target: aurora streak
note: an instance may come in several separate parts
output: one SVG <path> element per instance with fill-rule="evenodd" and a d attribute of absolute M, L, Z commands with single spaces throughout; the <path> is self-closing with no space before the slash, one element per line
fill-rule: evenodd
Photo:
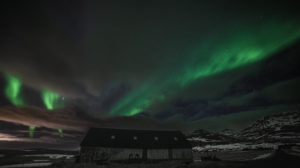
<path fill-rule="evenodd" d="M 114 116 L 118 115 L 123 116 L 133 116 L 146 110 L 158 101 L 162 102 L 165 98 L 172 97 L 179 91 L 184 89 L 196 80 L 200 80 L 205 77 L 211 76 L 250 64 L 263 60 L 271 56 L 276 53 L 300 38 L 300 23 L 296 21 L 270 20 L 270 21 L 266 20 L 264 25 L 253 23 L 253 26 L 249 23 L 235 23 L 233 26 L 226 29 L 220 29 L 216 31 L 214 36 L 208 36 L 203 39 L 189 51 L 186 51 L 186 56 L 181 59 L 182 63 L 172 72 L 170 76 L 163 76 L 158 72 L 154 73 L 142 86 L 130 92 L 122 99 L 110 110 L 110 114 Z M 249 27 L 242 29 L 240 25 L 247 26 Z M 227 38 L 222 38 L 225 34 Z M 169 88 L 173 85 L 172 89 Z"/>
<path fill-rule="evenodd" d="M 58 129 L 58 132 L 62 134 L 59 136 L 63 137 L 62 132 L 63 134 L 63 130 L 62 129 Z"/>
<path fill-rule="evenodd" d="M 41 92 L 42 98 L 45 105 L 48 110 L 52 110 L 57 108 L 57 102 L 60 96 L 59 94 L 46 90 L 45 90 Z"/>
<path fill-rule="evenodd" d="M 44 90 L 41 92 L 44 103 L 48 110 L 53 110 L 57 108 L 58 108 L 58 101 L 60 97 L 61 96 L 57 93 L 52 92 L 48 90 Z M 58 129 L 58 132 L 61 133 L 63 132 L 62 129 Z M 63 135 L 59 135 L 62 137 L 63 137 Z"/>
<path fill-rule="evenodd" d="M 29 137 L 32 138 L 34 137 L 34 134 L 35 126 L 29 126 Z"/>
<path fill-rule="evenodd" d="M 21 89 L 22 83 L 20 80 L 15 77 L 11 75 L 6 74 L 6 78 L 8 83 L 5 89 L 5 93 L 6 97 L 10 100 L 10 102 L 17 106 L 25 104 L 23 99 L 22 98 L 20 93 Z"/>

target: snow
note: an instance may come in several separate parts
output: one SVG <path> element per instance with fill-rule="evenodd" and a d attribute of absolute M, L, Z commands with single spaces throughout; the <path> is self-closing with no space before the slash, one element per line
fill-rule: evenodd
<path fill-rule="evenodd" d="M 288 139 L 299 138 L 299 135 L 292 135 L 288 136 L 274 136 L 275 139 Z"/>
<path fill-rule="evenodd" d="M 237 131 L 229 129 L 225 129 L 220 132 L 218 133 L 220 134 L 228 136 L 235 136 L 239 133 Z"/>
<path fill-rule="evenodd" d="M 194 160 L 194 162 L 201 162 L 201 160 Z"/>
<path fill-rule="evenodd" d="M 273 153 L 269 153 L 261 155 L 260 155 L 253 159 L 253 160 L 266 158 L 267 157 L 271 155 Z"/>
<path fill-rule="evenodd" d="M 277 149 L 278 145 L 282 144 L 280 143 L 264 143 L 258 144 L 240 143 L 232 143 L 230 144 L 212 145 L 199 146 L 193 147 L 193 151 L 201 152 L 204 151 L 239 151 L 245 149 L 253 149 L 264 148 L 268 148 Z"/>
<path fill-rule="evenodd" d="M 32 160 L 35 162 L 41 162 L 48 161 L 50 160 Z"/>
<path fill-rule="evenodd" d="M 262 135 L 254 138 L 255 139 L 259 139 L 267 135 L 265 134 Z"/>
<path fill-rule="evenodd" d="M 206 142 L 210 142 L 206 139 L 197 137 L 198 138 L 193 137 L 192 138 L 188 138 L 189 141 L 197 141 Z"/>
<path fill-rule="evenodd" d="M 34 167 L 49 166 L 53 164 L 54 163 L 23 163 L 25 164 L 20 164 L 8 165 L 0 166 L 0 168 L 6 168 L 15 167 L 13 168 L 18 167 Z"/>
<path fill-rule="evenodd" d="M 300 152 L 300 147 L 294 146 L 293 145 L 292 150 L 295 151 Z"/>
<path fill-rule="evenodd" d="M 74 157 L 74 155 L 70 155 L 58 154 L 37 154 L 35 155 L 22 155 L 25 156 L 35 156 L 48 157 L 52 159 L 56 159 L 60 158 L 65 157 L 68 159 L 72 157 Z"/>

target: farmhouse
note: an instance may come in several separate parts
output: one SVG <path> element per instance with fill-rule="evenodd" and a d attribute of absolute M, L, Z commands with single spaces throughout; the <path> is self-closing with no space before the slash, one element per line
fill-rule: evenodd
<path fill-rule="evenodd" d="M 187 141 L 186 137 L 179 131 L 168 131 L 146 130 L 136 130 L 120 129 L 98 128 L 90 128 L 88 132 L 82 141 L 80 145 L 81 149 L 80 148 L 79 162 L 84 163 L 93 162 L 98 160 L 107 159 L 114 161 L 119 160 L 127 160 L 131 158 L 140 159 L 192 159 L 192 148 L 191 144 Z"/>

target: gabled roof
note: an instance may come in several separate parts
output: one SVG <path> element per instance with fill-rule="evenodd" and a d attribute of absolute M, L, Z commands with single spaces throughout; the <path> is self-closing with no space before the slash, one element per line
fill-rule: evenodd
<path fill-rule="evenodd" d="M 168 131 L 146 130 L 135 130 L 121 129 L 99 128 L 90 128 L 88 132 L 82 141 L 80 146 L 101 147 L 120 148 L 144 148 L 151 149 L 184 148 L 192 148 L 191 144 L 187 140 L 185 136 L 179 131 Z M 135 138 L 133 138 L 136 137 L 136 141 Z"/>

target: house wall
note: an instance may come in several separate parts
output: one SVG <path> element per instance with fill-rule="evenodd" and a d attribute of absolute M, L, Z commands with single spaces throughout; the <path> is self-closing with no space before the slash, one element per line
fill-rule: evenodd
<path fill-rule="evenodd" d="M 142 158 L 142 149 L 133 149 L 115 148 L 111 148 L 93 147 L 81 147 L 80 156 L 80 162 L 83 163 L 89 163 L 95 161 L 93 160 L 98 160 L 107 158 L 107 157 L 111 160 L 128 160 L 130 154 L 134 154 L 133 155 L 134 158 L 136 154 L 139 154 L 140 158 Z"/>
<path fill-rule="evenodd" d="M 168 154 L 168 149 L 147 149 L 147 157 L 150 159 L 169 159 Z"/>
<path fill-rule="evenodd" d="M 113 148 L 93 147 L 86 147 L 82 146 L 80 152 L 80 157 L 79 162 L 83 163 L 87 163 L 94 162 L 94 160 L 98 160 L 108 158 L 111 160 L 128 160 L 130 154 L 134 154 L 133 155 L 134 158 L 136 154 L 139 154 L 139 157 L 142 158 L 143 150 L 144 149 L 135 149 L 117 148 Z M 152 159 L 169 159 L 169 153 L 168 149 L 147 149 L 147 158 Z M 175 159 L 192 159 L 192 150 L 190 149 L 172 149 L 172 158 Z"/>
<path fill-rule="evenodd" d="M 172 149 L 173 151 L 172 150 L 173 156 L 172 154 L 173 158 L 174 159 L 191 159 L 193 158 L 192 151 L 191 149 Z"/>

